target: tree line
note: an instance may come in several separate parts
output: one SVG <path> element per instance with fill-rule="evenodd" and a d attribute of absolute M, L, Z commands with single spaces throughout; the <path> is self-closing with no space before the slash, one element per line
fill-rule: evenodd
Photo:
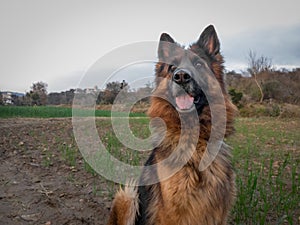
<path fill-rule="evenodd" d="M 152 89 L 152 83 L 145 84 L 145 87 L 142 87 L 136 90 L 132 90 L 124 79 L 122 82 L 116 81 L 111 82 L 107 83 L 105 89 L 103 90 L 98 89 L 98 87 L 81 89 L 80 88 L 59 92 L 52 92 L 48 94 L 47 90 L 48 86 L 47 83 L 40 81 L 32 84 L 29 91 L 23 96 L 11 95 L 11 104 L 19 106 L 31 106 L 54 105 L 72 105 L 75 94 L 78 99 L 82 98 L 84 101 L 91 102 L 93 105 L 96 98 L 96 104 L 113 104 L 115 100 L 117 95 L 122 91 L 122 96 L 128 98 L 138 98 L 138 96 L 150 96 Z M 3 106 L 4 102 L 0 93 L 0 104 Z M 148 98 L 144 98 L 140 101 L 144 101 L 148 102 L 150 100 Z"/>
<path fill-rule="evenodd" d="M 250 51 L 248 55 L 248 69 L 242 73 L 231 71 L 225 72 L 229 93 L 231 96 L 233 103 L 239 107 L 252 102 L 257 102 L 261 103 L 270 101 L 300 105 L 300 68 L 289 70 L 282 69 L 280 70 L 275 69 L 270 58 L 263 56 L 258 56 L 254 51 Z M 80 98 L 81 96 L 84 101 L 90 101 L 93 105 L 96 98 L 96 104 L 113 104 L 117 95 L 122 91 L 122 95 L 127 98 L 135 99 L 139 99 L 139 96 L 150 96 L 153 86 L 151 83 L 145 84 L 145 86 L 136 90 L 131 90 L 127 82 L 124 79 L 122 82 L 116 81 L 107 83 L 104 90 L 99 90 L 97 86 L 93 88 L 79 89 L 72 89 L 60 92 L 47 93 L 48 84 L 42 81 L 31 84 L 30 91 L 23 96 L 11 96 L 11 102 L 15 105 L 39 105 L 72 105 L 75 94 Z M 149 98 L 147 97 L 139 100 L 149 104 Z M 4 104 L 2 96 L 0 93 L 0 104 Z M 244 76 L 246 72 L 249 76 Z"/>

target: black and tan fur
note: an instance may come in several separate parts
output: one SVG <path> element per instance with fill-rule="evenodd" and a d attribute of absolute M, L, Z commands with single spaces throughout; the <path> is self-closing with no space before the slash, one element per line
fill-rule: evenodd
<path fill-rule="evenodd" d="M 200 161 L 204 156 L 206 148 L 212 129 L 211 109 L 206 98 L 197 81 L 195 74 L 190 73 L 188 82 L 178 82 L 187 93 L 197 99 L 194 104 L 198 114 L 197 121 L 193 121 L 192 117 L 187 113 L 177 110 L 172 103 L 180 91 L 168 83 L 174 79 L 174 73 L 186 56 L 193 63 L 193 56 L 187 55 L 183 56 L 185 51 L 167 34 L 162 34 L 158 51 L 159 61 L 156 66 L 156 87 L 148 113 L 151 118 L 159 117 L 164 120 L 167 128 L 165 137 L 153 151 L 145 165 L 157 165 L 152 171 L 145 169 L 140 179 L 141 184 L 151 180 L 163 177 L 166 173 L 182 161 L 187 160 L 184 166 L 172 176 L 157 183 L 138 187 L 130 190 L 125 189 L 116 194 L 112 207 L 108 225 L 194 225 L 198 224 L 217 225 L 226 224 L 229 212 L 233 204 L 235 196 L 235 176 L 230 161 L 230 150 L 224 142 L 216 157 L 210 165 L 203 171 L 199 170 Z M 212 73 L 220 86 L 224 97 L 226 109 L 226 127 L 225 137 L 233 132 L 233 118 L 235 110 L 227 95 L 223 75 L 223 59 L 219 49 L 220 45 L 214 27 L 210 25 L 203 32 L 197 42 L 189 46 L 189 51 L 197 55 L 203 65 L 202 72 L 196 76 L 201 76 L 205 73 Z M 181 155 L 175 156 L 171 164 L 156 164 L 169 156 L 178 146 L 180 135 L 183 141 L 178 151 Z M 170 53 L 176 56 L 171 60 L 176 60 L 176 66 L 166 63 L 166 58 L 170 58 Z M 196 143 L 189 142 L 199 127 L 200 127 Z M 157 136 L 163 135 L 159 122 L 156 127 Z M 196 152 L 190 152 L 191 148 L 196 148 Z M 176 45 L 180 50 L 176 54 Z M 180 120 L 186 121 L 183 126 Z M 175 44 L 175 50 L 170 48 Z M 159 97 L 164 95 L 164 99 Z M 171 43 L 170 47 L 167 43 Z"/>

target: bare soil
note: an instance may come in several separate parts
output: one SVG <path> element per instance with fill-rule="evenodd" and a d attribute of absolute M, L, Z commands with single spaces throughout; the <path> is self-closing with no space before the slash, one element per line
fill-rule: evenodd
<path fill-rule="evenodd" d="M 13 119 L 0 119 L 0 224 L 40 224 L 48 225 L 59 224 L 105 224 L 108 215 L 111 202 L 111 198 L 108 193 L 106 181 L 102 177 L 88 172 L 84 167 L 84 163 L 79 153 L 76 156 L 76 165 L 70 166 L 61 151 L 65 146 L 77 148 L 73 136 L 71 118 L 41 119 L 35 119 L 13 118 Z"/>

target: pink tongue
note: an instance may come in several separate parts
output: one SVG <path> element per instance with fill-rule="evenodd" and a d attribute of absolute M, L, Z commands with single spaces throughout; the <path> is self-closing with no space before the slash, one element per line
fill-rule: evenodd
<path fill-rule="evenodd" d="M 182 95 L 177 97 L 176 98 L 176 104 L 178 108 L 182 110 L 186 109 L 190 109 L 192 107 L 194 100 L 194 98 L 188 95 Z"/>

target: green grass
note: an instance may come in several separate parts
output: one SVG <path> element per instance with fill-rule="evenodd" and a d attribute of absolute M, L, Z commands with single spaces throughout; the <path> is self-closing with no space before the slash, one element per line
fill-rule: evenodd
<path fill-rule="evenodd" d="M 63 107 L 47 106 L 0 106 L 0 118 L 24 117 L 35 118 L 47 118 L 68 117 L 72 117 L 72 108 Z M 86 116 L 107 117 L 111 117 L 111 111 L 105 110 L 88 110 L 78 109 L 76 110 L 75 111 L 77 116 Z M 145 117 L 145 113 L 130 113 L 129 117 Z M 112 115 L 115 117 L 127 117 L 126 113 L 122 112 L 116 112 Z"/>
<path fill-rule="evenodd" d="M 77 159 L 79 152 L 78 154 L 78 149 L 71 145 L 69 145 L 63 144 L 59 146 L 59 150 L 61 151 L 62 156 L 68 166 L 75 167 Z"/>
<path fill-rule="evenodd" d="M 84 161 L 83 166 L 84 170 L 94 176 L 96 176 L 97 173 L 96 172 L 90 165 L 90 164 L 86 162 L 87 161 L 83 159 L 83 163 Z"/>
<path fill-rule="evenodd" d="M 143 165 L 145 161 L 148 154 L 147 152 L 134 151 L 124 146 L 124 144 L 129 144 L 129 140 L 123 137 L 122 141 L 117 138 L 114 132 L 116 128 L 119 133 L 123 134 L 128 132 L 126 125 L 122 117 L 116 122 L 116 126 L 117 127 L 113 128 L 110 120 L 106 121 L 101 120 L 97 120 L 96 123 L 101 140 L 104 144 L 109 153 L 115 157 L 119 160 L 125 163 L 136 166 L 139 165 Z M 132 133 L 131 134 L 138 138 L 143 139 L 148 138 L 150 134 L 149 125 L 149 118 L 130 118 L 129 121 L 129 128 Z M 127 118 L 124 118 L 125 119 L 127 122 Z"/>
<path fill-rule="evenodd" d="M 300 152 L 299 148 L 300 144 L 299 119 L 284 120 L 268 118 L 238 119 L 236 123 L 237 132 L 233 137 L 229 138 L 228 142 L 233 148 L 233 160 L 237 175 L 236 180 L 238 194 L 232 214 L 231 224 L 298 224 L 300 213 L 300 197 L 299 193 L 300 189 L 299 168 L 300 156 Z"/>
<path fill-rule="evenodd" d="M 232 211 L 229 223 L 232 224 L 299 224 L 300 209 L 300 181 L 299 177 L 300 151 L 300 119 L 276 119 L 267 117 L 265 118 L 241 118 L 236 120 L 236 134 L 226 140 L 228 144 L 232 146 L 233 150 L 233 162 L 236 173 L 237 196 L 235 205 Z M 98 125 L 101 129 L 103 133 L 99 133 L 108 150 L 113 155 L 123 162 L 138 166 L 140 161 L 145 159 L 144 155 L 135 151 L 131 151 L 122 145 L 113 133 L 109 121 L 98 121 Z M 130 121 L 130 126 L 133 134 L 140 138 L 146 138 L 150 134 L 148 126 L 149 120 L 141 118 Z"/>
<path fill-rule="evenodd" d="M 42 164 L 44 167 L 48 167 L 52 165 L 52 156 L 50 152 L 49 151 L 45 151 L 43 154 L 42 159 Z"/>

